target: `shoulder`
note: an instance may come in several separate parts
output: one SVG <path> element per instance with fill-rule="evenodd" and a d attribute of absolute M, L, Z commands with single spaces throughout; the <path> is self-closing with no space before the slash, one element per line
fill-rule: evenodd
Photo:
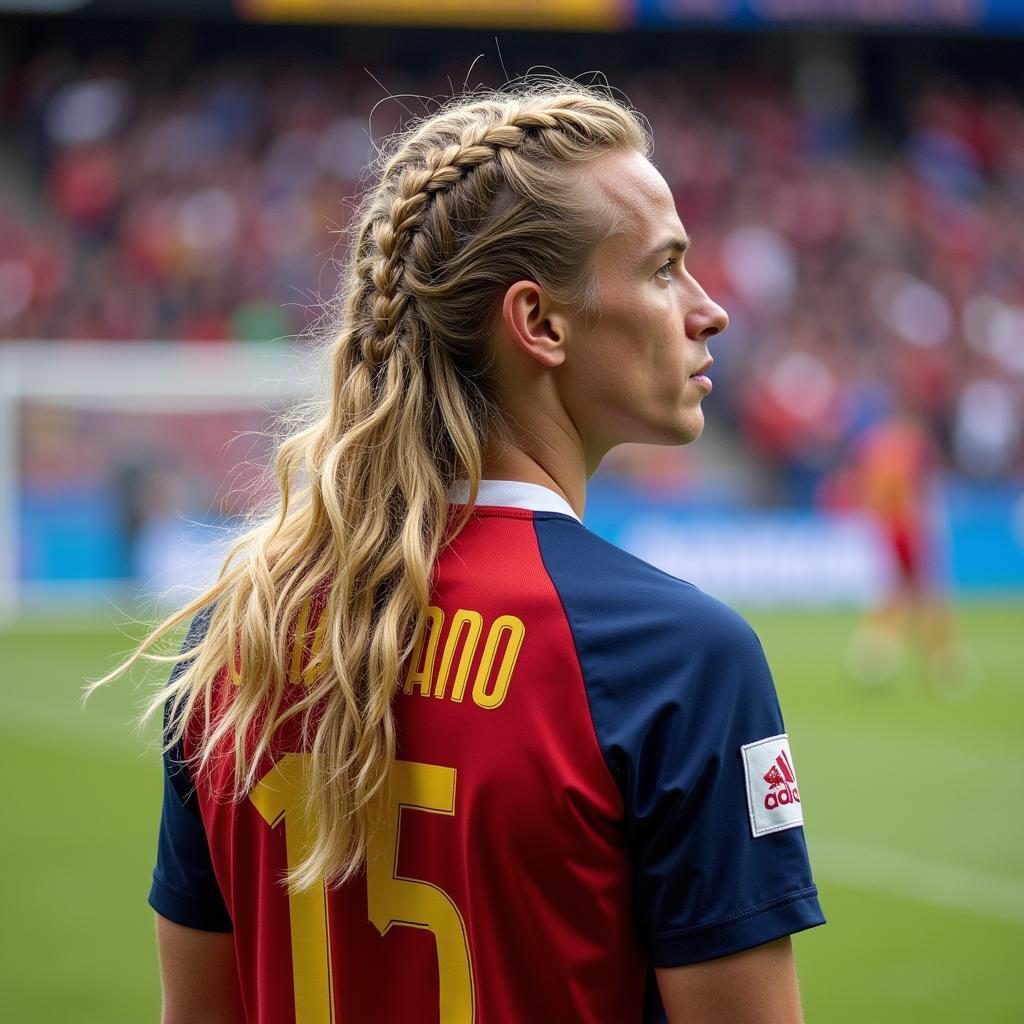
<path fill-rule="evenodd" d="M 560 597 L 581 654 L 597 644 L 606 659 L 620 660 L 624 657 L 651 663 L 668 656 L 677 661 L 681 655 L 691 658 L 733 653 L 738 656 L 760 654 L 760 644 L 752 628 L 736 611 L 686 581 L 673 577 L 562 516 L 536 520 L 537 535 L 544 564 Z"/>
<path fill-rule="evenodd" d="M 195 737 L 191 736 L 194 719 L 184 723 L 187 728 L 179 729 L 186 700 L 187 692 L 183 692 L 182 676 L 197 659 L 200 648 L 206 639 L 216 603 L 210 603 L 198 611 L 190 620 L 179 652 L 181 659 L 174 664 L 164 688 L 163 735 L 165 746 L 164 756 L 165 766 L 175 786 L 180 789 L 183 797 L 190 792 L 192 784 L 187 767 L 186 745 Z"/>
<path fill-rule="evenodd" d="M 772 676 L 756 633 L 737 612 L 692 585 L 663 572 L 570 522 L 555 526 L 554 520 L 537 524 L 542 554 L 563 606 L 575 647 L 597 737 L 618 777 L 623 766 L 619 758 L 637 762 L 652 754 L 681 765 L 699 751 L 718 753 L 722 747 L 782 733 L 781 713 Z"/>
<path fill-rule="evenodd" d="M 199 647 L 205 641 L 215 607 L 215 603 L 210 603 L 198 611 L 190 620 L 178 655 L 191 655 L 175 663 L 168 680 L 167 688 L 170 692 L 181 676 L 195 660 Z"/>
<path fill-rule="evenodd" d="M 206 637 L 216 605 L 213 601 L 199 610 L 190 620 L 182 646 L 181 653 L 186 653 L 194 650 Z"/>

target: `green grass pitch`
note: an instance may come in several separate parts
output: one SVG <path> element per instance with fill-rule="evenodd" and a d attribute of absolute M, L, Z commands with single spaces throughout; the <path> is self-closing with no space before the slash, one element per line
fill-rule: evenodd
<path fill-rule="evenodd" d="M 825 1024 L 890 1024 L 1024 1021 L 1024 994 L 1019 977 L 1024 928 L 1024 605 L 964 605 L 957 614 L 974 688 L 953 701 L 932 696 L 909 662 L 889 687 L 862 691 L 844 677 L 842 659 L 855 619 L 851 614 L 752 613 L 776 676 L 801 784 L 809 848 L 829 925 L 795 937 L 806 1019 Z M 140 738 L 130 724 L 145 694 L 124 681 L 95 696 L 83 713 L 78 702 L 82 678 L 103 673 L 130 644 L 114 627 L 85 627 L 54 619 L 0 632 L 0 775 L 5 792 L 0 874 L 4 926 L 0 934 L 0 969 L 5 1021 L 115 1024 L 158 1019 L 158 988 L 150 911 L 145 901 L 154 852 L 161 780 L 152 731 Z"/>

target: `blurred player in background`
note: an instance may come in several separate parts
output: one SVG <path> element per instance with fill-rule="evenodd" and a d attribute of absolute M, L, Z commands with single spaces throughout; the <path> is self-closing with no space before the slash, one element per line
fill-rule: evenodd
<path fill-rule="evenodd" d="M 849 464 L 841 473 L 845 504 L 862 510 L 873 520 L 892 572 L 888 595 L 867 615 L 851 642 L 849 661 L 854 677 L 866 685 L 884 684 L 898 672 L 910 643 L 920 644 L 926 680 L 944 693 L 956 682 L 957 663 L 952 616 L 942 579 L 942 551 L 937 503 L 939 457 L 929 431 L 910 407 L 881 417 L 857 438 Z"/>
<path fill-rule="evenodd" d="M 799 790 L 772 678 L 750 626 L 716 600 L 601 541 L 581 525 L 587 479 L 610 448 L 627 441 L 682 445 L 702 433 L 710 342 L 728 320 L 684 266 L 688 240 L 640 117 L 605 94 L 557 80 L 452 103 L 393 142 L 378 184 L 364 196 L 331 357 L 328 400 L 282 443 L 276 462 L 282 497 L 275 514 L 240 542 L 215 586 L 160 626 L 144 646 L 195 615 L 166 694 L 166 781 L 159 854 L 150 901 L 157 911 L 166 1023 L 202 1020 L 285 1022 L 734 1022 L 796 1024 L 802 1017 L 789 935 L 824 922 L 806 855 Z"/>

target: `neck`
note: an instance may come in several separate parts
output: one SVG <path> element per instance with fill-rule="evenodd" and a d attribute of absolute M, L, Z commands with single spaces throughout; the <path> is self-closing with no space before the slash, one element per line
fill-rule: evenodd
<path fill-rule="evenodd" d="M 488 479 L 521 481 L 547 487 L 562 496 L 582 520 L 585 506 L 587 475 L 582 460 L 569 460 L 551 446 L 539 445 L 529 451 L 513 446 L 508 446 L 498 451 L 488 453 L 483 464 L 483 478 Z"/>

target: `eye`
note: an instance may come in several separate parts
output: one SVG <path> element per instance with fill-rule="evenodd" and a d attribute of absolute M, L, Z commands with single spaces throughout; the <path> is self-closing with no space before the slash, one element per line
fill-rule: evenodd
<path fill-rule="evenodd" d="M 672 267 L 679 262 L 678 258 L 673 257 L 668 259 L 656 272 L 656 276 L 664 280 L 669 280 Z"/>

